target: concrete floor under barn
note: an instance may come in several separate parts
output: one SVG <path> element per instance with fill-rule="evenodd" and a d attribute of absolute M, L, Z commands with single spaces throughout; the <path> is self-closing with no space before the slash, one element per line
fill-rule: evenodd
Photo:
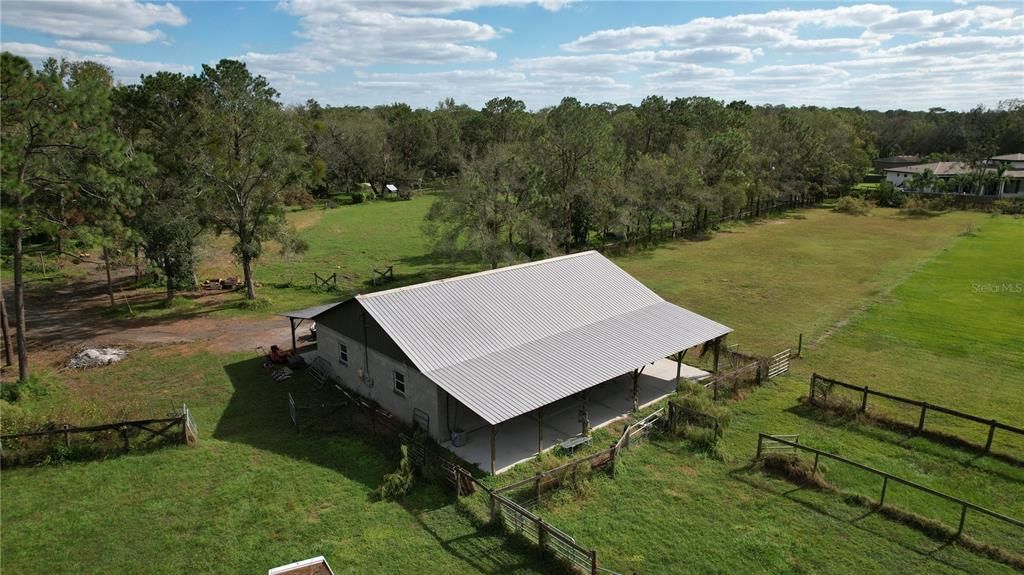
<path fill-rule="evenodd" d="M 495 460 L 495 469 L 498 474 L 536 456 L 538 445 L 538 425 L 536 413 L 527 413 L 497 425 Z M 600 428 L 626 416 L 632 411 L 632 374 L 626 374 L 590 388 L 588 403 L 589 418 L 592 429 Z M 547 451 L 565 440 L 582 432 L 579 417 L 580 399 L 568 397 L 546 406 L 543 411 L 543 449 Z M 461 446 L 454 446 L 450 441 L 441 444 L 466 461 L 474 464 L 484 471 L 489 471 L 491 466 L 491 429 L 486 422 L 468 410 L 463 410 L 459 423 L 462 428 L 469 430 L 466 442 Z M 638 401 L 642 407 L 663 399 L 675 391 L 676 361 L 662 359 L 645 367 L 639 379 Z M 681 378 L 695 380 L 707 377 L 709 373 L 683 363 L 681 373 Z"/>

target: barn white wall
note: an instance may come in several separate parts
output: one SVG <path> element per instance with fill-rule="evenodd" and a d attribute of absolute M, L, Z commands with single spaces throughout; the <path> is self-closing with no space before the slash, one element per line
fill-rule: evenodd
<path fill-rule="evenodd" d="M 365 356 L 362 343 L 339 333 L 322 324 L 317 325 L 317 354 L 330 365 L 337 380 L 346 388 L 377 403 L 405 424 L 412 425 L 414 421 L 414 408 L 418 408 L 429 415 L 429 434 L 440 442 L 449 439 L 444 429 L 444 421 L 438 409 L 438 389 L 436 384 L 421 374 L 415 367 L 380 353 L 371 348 L 367 350 Z M 394 370 L 405 374 L 406 392 L 404 397 L 394 392 L 393 375 Z M 348 349 L 348 365 L 342 365 L 339 360 L 339 343 L 344 343 Z"/>

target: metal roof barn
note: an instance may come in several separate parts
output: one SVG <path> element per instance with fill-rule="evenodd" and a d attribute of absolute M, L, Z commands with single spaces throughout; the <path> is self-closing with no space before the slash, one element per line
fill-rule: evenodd
<path fill-rule="evenodd" d="M 725 336 L 732 329 L 666 301 L 599 253 L 591 251 L 360 296 L 355 298 L 403 351 L 420 372 L 493 426 L 577 393 L 679 351 Z"/>

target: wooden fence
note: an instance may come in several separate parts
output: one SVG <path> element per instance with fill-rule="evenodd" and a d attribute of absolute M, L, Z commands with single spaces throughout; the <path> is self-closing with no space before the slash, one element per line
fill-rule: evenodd
<path fill-rule="evenodd" d="M 819 459 L 823 457 L 846 464 L 882 477 L 881 491 L 878 502 L 879 507 L 884 505 L 889 481 L 901 484 L 930 495 L 958 504 L 961 510 L 956 536 L 962 536 L 964 529 L 968 510 L 986 515 L 1011 525 L 1024 529 L 1024 521 L 1010 517 L 958 498 L 852 460 L 787 439 L 783 436 L 759 433 L 757 447 L 756 458 L 760 459 L 765 451 L 765 442 L 792 447 L 796 451 L 802 451 L 815 454 L 815 470 L 818 466 Z"/>
<path fill-rule="evenodd" d="M 667 407 L 667 413 L 666 424 L 670 430 L 675 431 L 681 425 L 685 425 L 704 428 L 713 430 L 716 439 L 723 436 L 723 429 L 718 418 L 705 413 L 687 408 L 670 401 Z"/>
<path fill-rule="evenodd" d="M 860 400 L 859 411 L 867 412 L 869 397 L 877 397 L 920 408 L 916 431 L 920 433 L 925 431 L 926 418 L 929 411 L 934 411 L 988 426 L 988 433 L 986 442 L 982 449 L 984 453 L 990 453 L 996 430 L 1000 429 L 1024 437 L 1024 429 L 991 419 L 985 418 L 948 408 L 871 389 L 867 386 L 857 386 L 826 377 L 813 373 L 811 379 L 808 399 L 812 404 L 820 401 L 822 405 L 827 404 L 833 387 L 838 387 L 858 392 L 861 396 Z M 965 444 L 970 442 L 961 439 Z"/>
<path fill-rule="evenodd" d="M 5 465 L 15 465 L 31 461 L 45 460 L 47 456 L 60 455 L 72 458 L 79 456 L 94 456 L 113 451 L 128 451 L 134 448 L 148 447 L 157 439 L 169 443 L 182 443 L 195 446 L 198 436 L 197 426 L 187 406 L 183 405 L 181 413 L 172 417 L 122 421 L 89 426 L 54 425 L 50 428 L 31 432 L 0 435 L 0 457 Z M 88 437 L 88 441 L 75 441 L 75 437 Z"/>
<path fill-rule="evenodd" d="M 337 288 L 337 272 L 333 273 L 329 276 L 320 277 L 318 273 L 314 272 L 314 289 L 332 290 Z"/>

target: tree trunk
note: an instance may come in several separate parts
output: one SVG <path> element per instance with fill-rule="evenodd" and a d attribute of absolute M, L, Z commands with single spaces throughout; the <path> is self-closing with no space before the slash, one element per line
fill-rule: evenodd
<path fill-rule="evenodd" d="M 19 381 L 26 381 L 29 376 L 26 331 L 24 296 L 23 259 L 23 231 L 20 225 L 14 230 L 13 263 L 15 287 L 16 339 L 19 368 Z M 20 215 L 22 211 L 22 204 L 20 196 L 16 206 Z"/>
<path fill-rule="evenodd" d="M 172 266 L 168 257 L 165 257 L 163 261 L 163 268 L 166 279 L 166 297 L 165 301 L 168 306 L 172 304 L 175 293 L 175 280 L 172 276 L 171 270 Z"/>
<path fill-rule="evenodd" d="M 2 287 L 0 287 L 0 331 L 2 331 L 2 335 L 4 350 L 4 357 L 5 365 L 9 366 L 13 365 L 13 346 L 10 332 L 9 321 L 4 297 Z"/>
<path fill-rule="evenodd" d="M 103 255 L 107 284 L 107 289 L 111 308 L 115 306 L 115 300 L 110 265 L 110 255 L 108 247 L 103 247 Z"/>
<path fill-rule="evenodd" d="M 243 255 L 242 260 L 243 273 L 244 277 L 244 282 L 246 290 L 246 298 L 253 301 L 256 297 L 252 271 L 252 260 L 251 256 Z"/>
<path fill-rule="evenodd" d="M 134 248 L 134 263 L 135 279 L 136 283 L 140 283 L 142 279 L 142 268 L 140 262 L 140 252 L 139 245 L 135 243 Z"/>

